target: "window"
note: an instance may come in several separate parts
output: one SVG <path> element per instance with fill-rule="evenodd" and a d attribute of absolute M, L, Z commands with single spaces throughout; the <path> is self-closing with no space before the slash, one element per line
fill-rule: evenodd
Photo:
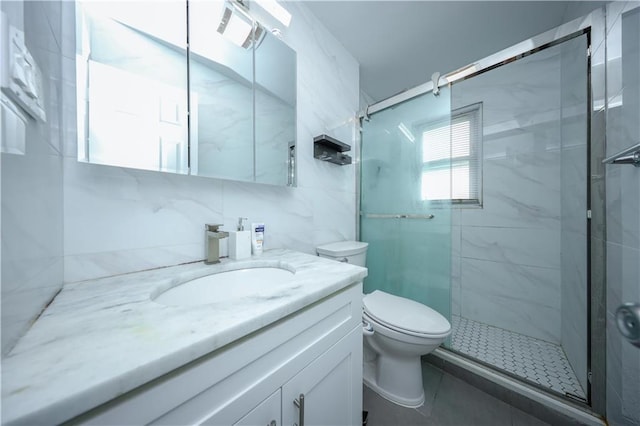
<path fill-rule="evenodd" d="M 482 104 L 478 103 L 451 112 L 451 121 L 432 123 L 424 127 L 421 138 L 422 150 L 422 171 L 421 194 L 422 199 L 430 201 L 451 202 L 457 204 L 481 205 L 481 176 Z"/>

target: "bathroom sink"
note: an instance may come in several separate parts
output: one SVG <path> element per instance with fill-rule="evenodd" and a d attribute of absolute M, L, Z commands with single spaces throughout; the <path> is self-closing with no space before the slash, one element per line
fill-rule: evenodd
<path fill-rule="evenodd" d="M 202 305 L 255 295 L 278 286 L 284 285 L 294 278 L 294 273 L 288 270 L 274 267 L 257 267 L 222 272 L 209 275 L 188 281 L 171 288 L 155 297 L 154 301 L 161 304 L 173 306 L 187 306 Z"/>

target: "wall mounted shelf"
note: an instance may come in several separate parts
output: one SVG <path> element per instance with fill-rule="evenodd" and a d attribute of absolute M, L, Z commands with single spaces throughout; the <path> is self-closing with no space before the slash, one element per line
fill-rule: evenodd
<path fill-rule="evenodd" d="M 351 149 L 350 145 L 341 142 L 334 138 L 324 134 L 314 137 L 314 158 L 340 165 L 352 164 L 352 159 L 350 156 L 342 153 L 352 150 Z"/>

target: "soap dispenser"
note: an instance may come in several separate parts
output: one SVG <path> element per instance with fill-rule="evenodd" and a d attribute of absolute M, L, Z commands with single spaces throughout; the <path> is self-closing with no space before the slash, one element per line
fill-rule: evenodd
<path fill-rule="evenodd" d="M 243 221 L 247 220 L 247 218 L 240 217 L 238 220 L 237 230 L 229 232 L 228 254 L 231 259 L 239 260 L 251 257 L 251 232 L 244 229 L 244 225 Z"/>

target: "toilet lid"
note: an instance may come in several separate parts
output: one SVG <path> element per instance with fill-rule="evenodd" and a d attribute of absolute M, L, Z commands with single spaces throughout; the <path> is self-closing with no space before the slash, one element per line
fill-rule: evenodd
<path fill-rule="evenodd" d="M 340 242 L 331 243 L 319 246 L 316 249 L 317 253 L 323 255 L 338 257 L 349 256 L 362 253 L 367 250 L 368 243 L 364 242 L 352 241 L 342 241 Z"/>
<path fill-rule="evenodd" d="M 445 317 L 431 308 L 415 301 L 408 299 L 392 295 L 379 290 L 376 290 L 363 298 L 363 304 L 365 312 L 376 320 L 393 328 L 426 335 L 440 335 L 448 333 L 451 328 L 450 324 Z"/>

